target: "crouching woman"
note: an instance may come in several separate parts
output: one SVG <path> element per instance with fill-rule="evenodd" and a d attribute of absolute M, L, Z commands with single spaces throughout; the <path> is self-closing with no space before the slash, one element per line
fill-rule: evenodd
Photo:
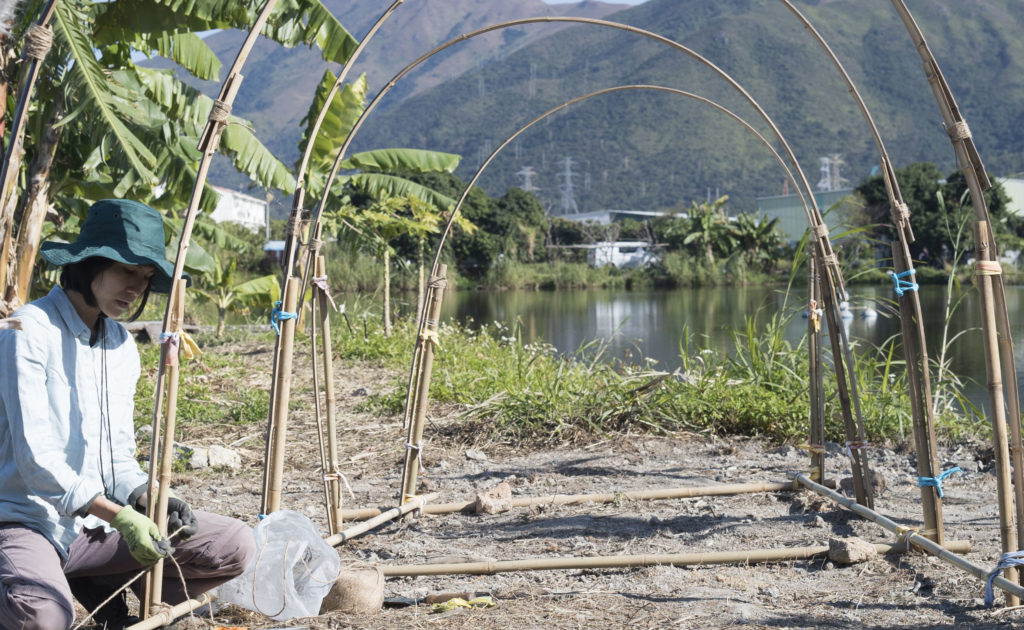
<path fill-rule="evenodd" d="M 165 259 L 162 217 L 149 206 L 129 200 L 103 200 L 93 205 L 75 243 L 44 242 L 40 255 L 61 268 L 60 286 L 12 314 L 21 330 L 0 330 L 0 628 L 70 628 L 74 620 L 73 595 L 90 612 L 144 568 L 169 555 L 164 571 L 163 600 L 171 605 L 196 596 L 240 574 L 255 553 L 250 528 L 235 519 L 193 510 L 182 499 L 172 496 L 168 508 L 169 541 L 161 539 L 157 525 L 146 516 L 145 501 L 148 477 L 135 459 L 133 397 L 141 369 L 136 345 L 123 326 L 113 320 L 135 309 L 132 319 L 140 314 L 151 292 L 168 293 L 174 267 Z M 133 623 L 123 593 L 98 610 L 95 620 L 111 629 Z"/>

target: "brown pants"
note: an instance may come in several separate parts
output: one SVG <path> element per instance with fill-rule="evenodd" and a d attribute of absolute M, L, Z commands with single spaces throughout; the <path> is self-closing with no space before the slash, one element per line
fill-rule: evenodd
<path fill-rule="evenodd" d="M 71 628 L 74 618 L 72 595 L 66 579 L 87 577 L 111 584 L 124 584 L 142 570 L 117 532 L 106 533 L 101 529 L 84 529 L 71 545 L 67 561 L 62 564 L 60 555 L 45 537 L 33 530 L 17 524 L 0 525 L 0 627 L 4 630 L 53 630 Z M 190 539 L 176 543 L 173 561 L 164 562 L 163 601 L 170 604 L 176 604 L 209 590 L 241 574 L 256 552 L 250 528 L 237 520 L 197 510 L 198 533 Z M 132 584 L 134 589 L 142 583 L 141 579 Z"/>

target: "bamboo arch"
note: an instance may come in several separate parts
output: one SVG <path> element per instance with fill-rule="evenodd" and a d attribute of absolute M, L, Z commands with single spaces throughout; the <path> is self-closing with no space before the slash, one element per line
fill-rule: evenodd
<path fill-rule="evenodd" d="M 730 110 L 707 98 L 679 89 L 656 85 L 634 84 L 601 89 L 569 100 L 538 116 L 507 137 L 484 161 L 464 188 L 463 192 L 449 217 L 435 251 L 432 267 L 432 278 L 438 269 L 440 256 L 455 219 L 467 198 L 470 191 L 497 155 L 518 137 L 538 123 L 571 106 L 595 97 L 620 92 L 643 90 L 668 93 L 686 97 L 710 106 L 734 119 L 755 135 L 769 150 L 793 185 L 806 212 L 810 212 L 806 198 L 800 189 L 795 176 L 783 158 L 767 139 L 744 119 Z M 410 366 L 405 411 L 405 425 L 409 427 L 408 445 L 402 482 L 402 502 L 415 498 L 415 483 L 418 472 L 422 433 L 422 413 L 425 409 L 425 382 L 430 378 L 419 368 L 423 358 L 423 344 L 434 336 L 423 331 L 433 318 L 428 318 L 426 310 L 431 305 L 426 302 L 418 320 L 417 345 Z"/>
<path fill-rule="evenodd" d="M 491 31 L 534 23 L 577 23 L 608 27 L 640 35 L 669 46 L 686 54 L 712 70 L 737 90 L 768 124 L 783 147 L 788 158 L 800 176 L 799 180 L 807 194 L 811 205 L 805 208 L 815 244 L 818 267 L 825 270 L 824 289 L 822 293 L 824 311 L 828 322 L 834 357 L 841 357 L 835 364 L 840 402 L 848 440 L 854 443 L 864 443 L 865 436 L 856 381 L 852 375 L 854 362 L 845 330 L 840 324 L 839 301 L 845 290 L 837 259 L 832 249 L 827 226 L 822 219 L 809 183 L 800 168 L 794 153 L 769 115 L 751 95 L 727 73 L 698 53 L 675 41 L 644 29 L 605 20 L 571 17 L 543 17 L 518 19 L 487 26 L 459 36 L 434 48 L 409 64 L 398 73 L 382 88 L 357 120 L 337 154 L 320 199 L 315 208 L 312 220 L 315 228 L 348 147 L 366 119 L 395 84 L 415 68 L 433 56 L 456 44 Z M 852 452 L 851 462 L 857 501 L 870 507 L 873 503 L 870 484 L 867 478 L 867 460 L 862 448 Z M 303 292 L 312 257 L 307 256 L 303 284 L 299 293 Z M 283 389 L 288 387 L 290 374 L 281 374 L 274 382 L 283 381 Z M 436 272 L 438 261 L 436 256 L 431 271 Z M 270 465 L 269 451 L 266 465 Z"/>

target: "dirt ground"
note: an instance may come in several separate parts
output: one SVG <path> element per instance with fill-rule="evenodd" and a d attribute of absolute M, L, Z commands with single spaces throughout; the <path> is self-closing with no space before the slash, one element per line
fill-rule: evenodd
<path fill-rule="evenodd" d="M 1024 610 L 1002 608 L 982 606 L 984 584 L 956 568 L 918 553 L 881 556 L 863 563 L 839 566 L 826 558 L 747 565 L 537 571 L 495 574 L 387 578 L 384 597 L 419 599 L 434 593 L 465 591 L 491 594 L 495 607 L 434 613 L 429 605 L 386 607 L 373 615 L 357 616 L 335 613 L 280 622 L 232 606 L 181 622 L 178 627 L 321 628 L 733 628 L 1011 628 L 1024 624 Z M 827 545 L 830 538 L 855 536 L 871 542 L 894 542 L 893 534 L 804 490 L 700 498 L 525 507 L 494 515 L 457 513 L 392 522 L 337 548 L 344 564 L 400 565 L 445 562 L 701 552 Z M 473 500 L 477 492 L 507 481 L 516 497 L 776 481 L 807 468 L 807 453 L 792 446 L 777 447 L 752 440 L 680 435 L 669 438 L 629 433 L 579 446 L 539 449 L 485 441 L 452 426 L 458 409 L 432 409 L 424 447 L 423 492 L 438 492 L 440 503 Z M 395 375 L 372 365 L 336 364 L 342 470 L 355 498 L 346 495 L 346 508 L 391 507 L 397 504 L 406 436 L 399 418 L 383 418 L 355 411 L 367 395 L 389 386 Z M 944 505 L 946 537 L 971 542 L 970 561 L 985 568 L 994 566 L 999 554 L 998 516 L 990 447 L 968 444 L 942 449 L 945 467 L 960 466 L 965 472 L 947 479 Z M 194 445 L 220 444 L 240 451 L 244 464 L 238 472 L 197 470 L 177 475 L 178 492 L 198 508 L 231 515 L 255 525 L 261 496 L 264 427 L 250 426 L 180 435 L 180 441 Z M 290 420 L 283 508 L 306 514 L 326 533 L 315 423 L 308 403 L 301 404 Z M 875 509 L 907 527 L 921 526 L 921 508 L 912 453 L 872 447 L 868 457 L 887 483 Z M 297 357 L 293 401 L 309 400 L 308 362 Z M 831 479 L 849 476 L 849 463 L 834 444 L 827 459 Z M 263 347 L 244 355 L 264 361 L 270 349 Z"/>

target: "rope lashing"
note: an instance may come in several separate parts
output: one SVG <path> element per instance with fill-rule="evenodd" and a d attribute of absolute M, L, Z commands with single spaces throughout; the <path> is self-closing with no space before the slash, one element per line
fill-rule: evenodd
<path fill-rule="evenodd" d="M 820 238 L 829 238 L 830 234 L 829 227 L 824 223 L 813 225 L 813 229 L 816 236 Z"/>
<path fill-rule="evenodd" d="M 175 332 L 163 332 L 160 336 L 160 341 L 161 345 L 167 344 L 165 359 L 165 365 L 173 367 L 179 365 L 179 359 L 180 337 L 179 333 Z"/>
<path fill-rule="evenodd" d="M 895 209 L 895 213 L 898 224 L 905 225 L 910 219 L 909 205 L 904 202 L 897 202 Z"/>
<path fill-rule="evenodd" d="M 824 312 L 822 308 L 817 308 L 817 300 L 811 299 L 808 306 L 808 315 L 812 323 L 813 323 L 815 332 L 819 332 L 821 329 L 821 318 Z"/>
<path fill-rule="evenodd" d="M 424 342 L 428 341 L 432 343 L 435 349 L 440 347 L 440 342 L 438 332 L 438 330 L 424 329 L 419 336 L 420 340 Z"/>
<path fill-rule="evenodd" d="M 313 276 L 311 280 L 312 285 L 321 290 L 326 296 L 333 309 L 339 312 L 344 312 L 339 310 L 339 308 L 335 303 L 330 292 L 328 282 L 327 283 L 328 278 L 325 274 L 324 276 Z"/>
<path fill-rule="evenodd" d="M 1002 570 L 1016 566 L 1024 566 L 1024 551 L 1002 553 L 995 568 L 988 574 L 986 584 L 984 600 L 985 606 L 989 607 L 993 605 L 994 601 L 994 597 L 993 584 L 994 580 Z"/>
<path fill-rule="evenodd" d="M 334 481 L 339 481 L 343 482 L 346 489 L 354 501 L 356 498 L 347 478 L 340 470 L 337 465 L 332 472 L 325 472 L 323 475 L 323 481 L 327 482 Z"/>
<path fill-rule="evenodd" d="M 918 487 L 935 487 L 939 498 L 944 498 L 943 482 L 946 478 L 955 473 L 962 472 L 961 467 L 954 467 L 941 473 L 935 477 L 918 477 Z"/>
<path fill-rule="evenodd" d="M 889 270 L 888 275 L 893 279 L 895 292 L 900 298 L 908 291 L 918 291 L 920 285 L 910 280 L 905 280 L 906 277 L 914 277 L 916 274 L 916 269 L 910 269 L 899 274 Z"/>
<path fill-rule="evenodd" d="M 961 141 L 966 140 L 972 137 L 972 134 L 967 123 L 964 121 L 957 121 L 946 128 L 948 136 L 954 141 Z"/>
<path fill-rule="evenodd" d="M 418 466 L 421 471 L 425 470 L 422 460 L 422 450 L 423 452 L 422 441 L 420 443 L 414 444 L 407 442 L 406 441 L 405 446 L 406 450 L 416 450 L 416 458 Z"/>
<path fill-rule="evenodd" d="M 826 267 L 838 267 L 838 260 L 837 255 L 833 253 L 823 256 L 823 262 Z"/>
<path fill-rule="evenodd" d="M 808 451 L 811 454 L 825 454 L 827 449 L 822 445 L 805 443 L 798 446 L 798 448 Z"/>
<path fill-rule="evenodd" d="M 919 534 L 918 528 L 906 527 L 898 526 L 897 531 L 897 539 L 899 543 L 909 544 L 909 540 L 910 536 L 915 534 Z"/>
<path fill-rule="evenodd" d="M 321 248 L 324 242 L 320 239 L 310 238 L 308 245 L 308 248 L 311 254 L 316 254 Z"/>
<path fill-rule="evenodd" d="M 980 261 L 976 261 L 974 267 L 974 276 L 992 276 L 1001 275 L 1001 264 L 997 261 L 982 260 Z"/>
<path fill-rule="evenodd" d="M 868 447 L 869 443 L 865 441 L 847 441 L 844 445 L 844 453 L 848 458 L 853 459 L 855 458 L 854 451 L 863 449 Z"/>
<path fill-rule="evenodd" d="M 208 120 L 215 123 L 223 124 L 228 121 L 231 111 L 231 105 L 220 100 L 215 100 L 208 117 Z"/>
<path fill-rule="evenodd" d="M 43 26 L 36 24 L 31 27 L 25 35 L 25 46 L 23 50 L 23 57 L 41 61 L 45 59 L 52 45 L 53 37 L 53 32 L 49 25 Z"/>
<path fill-rule="evenodd" d="M 284 320 L 295 319 L 297 318 L 297 314 L 293 312 L 288 312 L 281 309 L 282 301 L 276 301 L 270 317 L 271 324 L 277 334 L 280 335 L 281 333 L 278 323 Z"/>

